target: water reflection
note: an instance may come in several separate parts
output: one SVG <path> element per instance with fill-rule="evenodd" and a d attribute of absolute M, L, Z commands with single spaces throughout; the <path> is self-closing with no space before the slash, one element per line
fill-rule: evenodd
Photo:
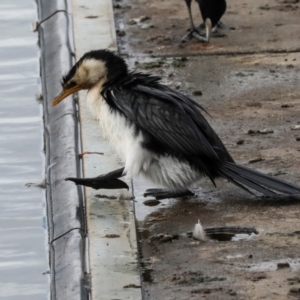
<path fill-rule="evenodd" d="M 45 208 L 43 191 L 36 188 L 27 189 L 24 183 L 41 181 L 43 165 L 42 145 L 42 121 L 41 108 L 35 99 L 35 95 L 39 90 L 39 55 L 37 45 L 37 35 L 31 31 L 31 23 L 37 19 L 37 14 L 35 2 L 31 0 L 1 0 L 0 5 L 0 36 L 1 40 L 0 49 L 0 171 L 0 298 L 41 300 L 49 298 L 49 288 L 48 275 L 42 274 L 49 269 L 47 250 L 47 233 L 45 227 Z"/>

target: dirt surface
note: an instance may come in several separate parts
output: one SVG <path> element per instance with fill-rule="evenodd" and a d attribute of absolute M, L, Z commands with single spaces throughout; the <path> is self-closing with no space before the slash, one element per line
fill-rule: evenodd
<path fill-rule="evenodd" d="M 161 75 L 166 84 L 191 96 L 208 110 L 212 117 L 207 116 L 210 123 L 219 135 L 236 162 L 300 185 L 300 129 L 300 116 L 300 76 L 299 27 L 300 5 L 299 1 L 249 1 L 245 3 L 236 0 L 228 1 L 228 11 L 222 20 L 238 29 L 226 33 L 228 37 L 212 39 L 209 45 L 193 41 L 180 48 L 179 43 L 189 24 L 184 1 L 154 1 L 123 0 L 115 2 L 115 14 L 121 52 L 133 69 Z M 153 186 L 141 180 L 136 180 L 134 184 L 136 200 L 136 216 L 138 221 L 141 251 L 141 264 L 144 269 L 143 278 L 144 299 L 300 299 L 300 264 L 299 245 L 300 233 L 299 210 L 300 206 L 299 197 L 280 197 L 273 199 L 258 196 L 251 196 L 224 180 L 218 180 L 216 189 L 207 179 L 203 182 L 196 198 L 163 200 L 156 202 L 142 196 L 145 189 Z M 186 232 L 192 231 L 199 218 L 204 227 L 236 226 L 257 228 L 258 234 L 247 239 L 236 241 L 215 241 L 200 242 L 187 237 Z M 150 19 L 132 25 L 132 20 L 147 15 Z M 194 6 L 195 19 L 200 23 L 199 9 Z M 141 28 L 145 24 L 152 25 L 146 29 Z"/>
<path fill-rule="evenodd" d="M 221 53 L 250 53 L 273 52 L 299 51 L 300 47 L 299 42 L 300 34 L 299 30 L 300 4 L 297 0 L 269 0 L 249 1 L 227 0 L 227 11 L 222 19 L 223 22 L 237 29 L 233 31 L 221 31 L 227 36 L 223 38 L 214 38 L 212 43 L 208 45 L 199 43 L 195 40 L 182 46 L 180 42 L 190 26 L 187 10 L 183 0 L 172 1 L 168 0 L 156 0 L 152 1 L 140 0 L 115 0 L 116 27 L 119 31 L 119 48 L 122 54 L 133 55 L 133 54 L 172 55 L 176 53 L 183 55 L 191 55 Z M 197 3 L 193 0 L 193 13 L 195 24 L 199 25 L 202 21 Z"/>

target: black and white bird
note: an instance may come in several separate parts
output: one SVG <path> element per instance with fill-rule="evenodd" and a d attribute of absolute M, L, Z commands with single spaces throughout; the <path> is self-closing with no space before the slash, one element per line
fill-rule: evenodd
<path fill-rule="evenodd" d="M 185 0 L 188 10 L 190 20 L 191 24 L 191 28 L 189 32 L 182 38 L 182 42 L 186 42 L 190 40 L 194 37 L 202 42 L 209 42 L 211 36 L 220 37 L 224 36 L 224 34 L 219 34 L 217 31 L 218 28 L 228 30 L 234 30 L 235 28 L 226 25 L 220 21 L 225 12 L 227 7 L 226 0 L 196 0 L 197 4 L 198 3 L 203 22 L 197 29 L 195 26 L 193 20 L 191 9 L 191 4 L 192 0 Z M 206 33 L 204 37 L 201 33 L 200 34 L 201 29 L 205 29 Z"/>
<path fill-rule="evenodd" d="M 223 177 L 244 190 L 251 192 L 248 188 L 269 196 L 273 196 L 279 192 L 285 194 L 300 194 L 300 187 L 236 164 L 218 136 L 201 113 L 204 108 L 190 98 L 162 84 L 159 77 L 135 72 L 129 72 L 125 61 L 113 52 L 106 50 L 95 50 L 84 54 L 63 79 L 62 84 L 63 92 L 51 103 L 55 106 L 69 95 L 83 89 L 87 90 L 86 102 L 95 118 L 99 121 L 102 132 L 114 148 L 124 163 L 124 167 L 110 173 L 93 178 L 66 178 L 78 184 L 91 187 L 95 189 L 120 188 L 129 188 L 124 182 L 118 179 L 125 175 L 132 177 L 138 175 L 142 175 L 158 185 L 163 186 L 167 190 L 157 189 L 148 190 L 145 195 L 155 196 L 160 199 L 194 194 L 188 189 L 204 176 L 208 177 L 214 185 L 216 178 Z"/>

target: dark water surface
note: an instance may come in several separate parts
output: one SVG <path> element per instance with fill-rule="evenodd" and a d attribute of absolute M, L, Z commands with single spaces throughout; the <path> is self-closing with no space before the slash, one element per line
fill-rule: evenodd
<path fill-rule="evenodd" d="M 45 208 L 44 191 L 35 187 L 26 188 L 24 183 L 41 181 L 44 167 L 42 132 L 42 122 L 41 105 L 36 101 L 35 96 L 40 89 L 39 80 L 39 50 L 37 46 L 37 34 L 31 31 L 31 23 L 37 19 L 37 10 L 34 0 L 0 0 L 0 134 L 0 272 L 0 299 L 49 299 L 49 275 L 43 275 L 48 269 L 47 229 L 45 223 Z"/>

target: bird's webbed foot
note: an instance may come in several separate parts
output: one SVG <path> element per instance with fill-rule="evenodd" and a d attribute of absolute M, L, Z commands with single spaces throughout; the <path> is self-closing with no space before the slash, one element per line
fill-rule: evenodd
<path fill-rule="evenodd" d="M 181 39 L 182 44 L 183 43 L 185 43 L 189 41 L 194 38 L 195 38 L 201 42 L 208 42 L 207 38 L 200 33 L 196 28 L 192 29 L 189 29 L 188 33 Z"/>
<path fill-rule="evenodd" d="M 223 37 L 227 35 L 218 32 L 218 29 L 227 30 L 235 30 L 235 28 L 233 27 L 228 26 L 222 22 L 220 21 L 212 28 L 211 33 L 211 37 Z M 200 32 L 206 28 L 206 26 L 204 22 L 203 22 L 196 28 L 198 32 Z"/>
<path fill-rule="evenodd" d="M 211 32 L 210 37 L 218 38 L 223 37 L 227 36 L 225 35 L 227 34 L 221 33 L 219 32 L 218 29 L 217 25 L 213 27 Z"/>
<path fill-rule="evenodd" d="M 224 30 L 235 30 L 235 27 L 229 26 L 225 24 L 221 21 L 219 21 L 216 26 L 218 28 Z"/>
<path fill-rule="evenodd" d="M 121 169 L 116 170 L 104 175 L 96 176 L 98 177 L 88 178 L 74 178 L 70 177 L 65 179 L 67 181 L 71 181 L 75 183 L 77 185 L 81 185 L 85 186 L 90 187 L 97 190 L 100 189 L 129 189 L 128 185 L 124 182 L 118 179 L 120 177 L 124 176 L 123 172 L 125 168 L 121 168 Z"/>
<path fill-rule="evenodd" d="M 173 192 L 167 190 L 161 189 L 149 189 L 144 193 L 144 197 L 146 197 L 151 196 L 156 198 L 156 200 L 160 200 L 170 198 L 178 198 L 183 197 L 194 196 L 195 194 L 188 190 Z"/>

